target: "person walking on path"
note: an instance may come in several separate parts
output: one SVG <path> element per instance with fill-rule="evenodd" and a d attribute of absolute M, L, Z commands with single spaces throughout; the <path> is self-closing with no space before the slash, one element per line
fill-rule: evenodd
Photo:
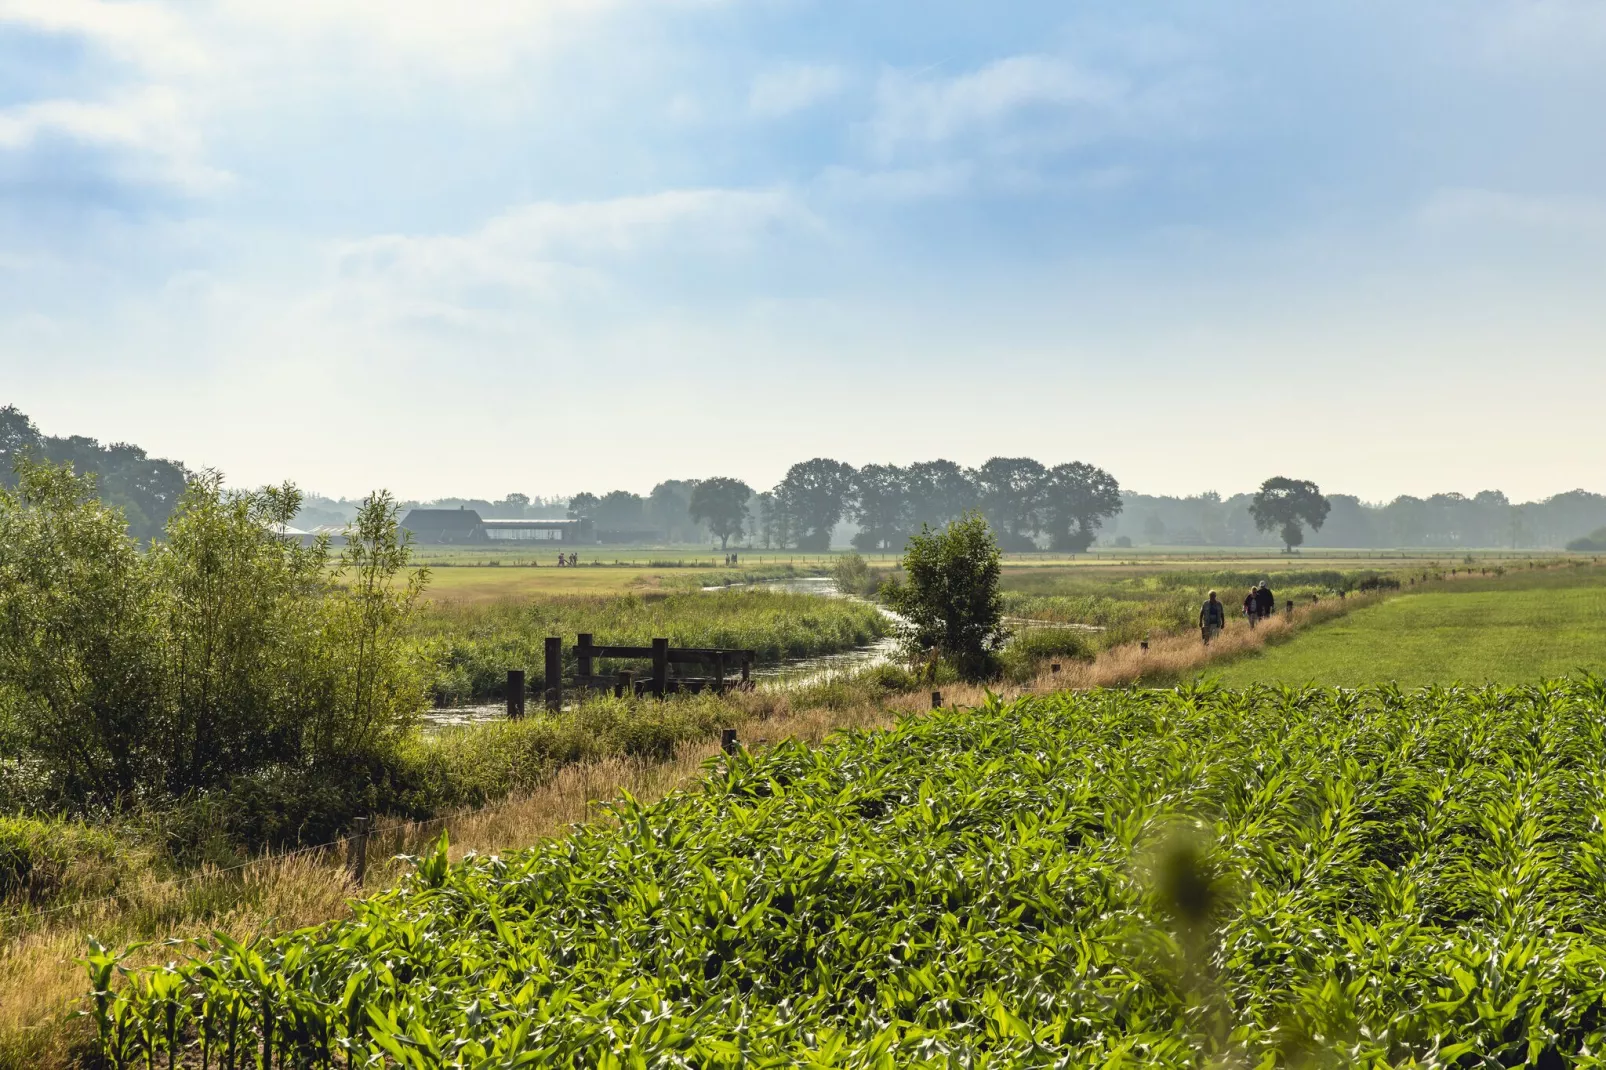
<path fill-rule="evenodd" d="M 1218 599 L 1216 591 L 1212 590 L 1200 611 L 1199 620 L 1203 642 L 1206 646 L 1225 626 L 1225 607 Z"/>
<path fill-rule="evenodd" d="M 1254 628 L 1258 615 L 1256 588 L 1251 587 L 1243 600 L 1243 610 L 1250 627 Z"/>
<path fill-rule="evenodd" d="M 1275 596 L 1268 586 L 1267 581 L 1261 580 L 1257 588 L 1256 601 L 1258 616 L 1262 619 L 1267 619 L 1275 612 L 1276 604 Z"/>

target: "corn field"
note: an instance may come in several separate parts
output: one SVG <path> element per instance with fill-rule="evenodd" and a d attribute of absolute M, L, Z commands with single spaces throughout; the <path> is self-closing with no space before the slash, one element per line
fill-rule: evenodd
<path fill-rule="evenodd" d="M 849 734 L 814 749 L 791 744 L 714 763 L 702 784 L 649 807 L 620 803 L 615 826 L 587 828 L 519 855 L 447 864 L 444 847 L 422 858 L 407 885 L 359 904 L 353 919 L 244 945 L 217 938 L 170 965 L 125 971 L 101 948 L 88 958 L 101 1043 L 112 1064 L 160 1066 L 640 1067 L 1597 1066 L 1606 1028 L 1606 683 L 1586 677 L 1518 689 L 1101 691 L 1040 697 L 907 719 L 892 731 Z"/>

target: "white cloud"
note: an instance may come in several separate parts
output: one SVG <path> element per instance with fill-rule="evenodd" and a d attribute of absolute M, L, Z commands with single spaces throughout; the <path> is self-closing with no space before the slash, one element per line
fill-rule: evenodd
<path fill-rule="evenodd" d="M 338 245 L 332 251 L 336 278 L 334 299 L 373 302 L 381 316 L 426 314 L 461 321 L 479 319 L 476 309 L 504 305 L 510 298 L 544 300 L 604 293 L 636 260 L 667 253 L 681 263 L 697 258 L 746 256 L 777 230 L 815 230 L 819 224 L 792 194 L 779 190 L 702 189 L 666 191 L 649 195 L 577 203 L 535 202 L 504 212 L 470 233 L 453 235 L 379 235 Z"/>
<path fill-rule="evenodd" d="M 25 149 L 39 140 L 55 136 L 94 146 L 123 150 L 127 153 L 118 167 L 127 178 L 173 185 L 190 192 L 209 192 L 229 182 L 229 175 L 204 163 L 198 134 L 182 100 L 177 94 L 159 87 L 149 87 L 101 101 L 62 99 L 37 101 L 0 110 L 0 149 Z"/>
<path fill-rule="evenodd" d="M 1125 90 L 1121 83 L 1085 71 L 1062 59 L 1038 55 L 1022 55 L 999 60 L 971 73 L 947 79 L 926 78 L 901 72 L 886 73 L 878 86 L 876 114 L 870 123 L 878 148 L 889 154 L 906 143 L 931 144 L 952 140 L 981 131 L 991 131 L 1029 108 L 1042 107 L 1063 110 L 1082 108 L 1110 108 L 1120 101 Z"/>
<path fill-rule="evenodd" d="M 840 68 L 828 65 L 784 64 L 765 71 L 754 80 L 749 93 L 748 108 L 753 114 L 765 117 L 779 117 L 806 109 L 839 93 L 846 86 L 846 77 Z"/>

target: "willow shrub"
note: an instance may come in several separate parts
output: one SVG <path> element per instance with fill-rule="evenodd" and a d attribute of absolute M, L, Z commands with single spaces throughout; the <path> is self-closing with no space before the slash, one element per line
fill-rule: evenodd
<path fill-rule="evenodd" d="M 218 936 L 178 964 L 151 966 L 116 984 L 116 954 L 97 949 L 88 957 L 103 1052 L 114 1065 L 509 1067 L 1601 1066 L 1606 1045 L 1606 684 L 1590 679 L 1517 688 L 1106 691 L 1055 695 L 907 719 L 892 731 L 848 734 L 819 749 L 792 744 L 719 761 L 700 786 L 648 807 L 624 801 L 614 827 L 590 827 L 520 854 L 447 862 L 443 843 L 405 886 L 355 904 L 353 918 L 243 945 Z"/>
<path fill-rule="evenodd" d="M 0 491 L 0 693 L 6 708 L 0 771 L 18 784 L 11 797 L 68 809 L 152 802 L 213 791 L 266 771 L 338 770 L 345 785 L 394 746 L 423 704 L 428 680 L 407 634 L 424 576 L 406 573 L 407 548 L 397 537 L 395 504 L 384 494 L 368 499 L 341 554 L 332 560 L 327 542 L 306 546 L 277 534 L 299 506 L 299 494 L 290 486 L 251 492 L 226 491 L 214 473 L 192 479 L 160 542 L 143 551 L 128 537 L 122 514 L 95 500 L 92 482 L 64 467 L 23 463 L 14 491 Z"/>

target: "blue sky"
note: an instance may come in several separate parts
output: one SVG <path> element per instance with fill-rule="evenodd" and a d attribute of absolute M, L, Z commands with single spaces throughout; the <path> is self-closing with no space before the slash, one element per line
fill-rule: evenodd
<path fill-rule="evenodd" d="M 1525 498 L 1582 486 L 1605 491 L 1599 400 L 1606 392 L 1606 6 L 1593 0 L 1276 5 L 1241 3 L 809 3 L 802 0 L 606 0 L 444 5 L 430 0 L 0 0 L 0 400 L 18 404 L 48 431 L 129 440 L 248 484 L 289 478 L 328 494 L 557 494 L 724 473 L 768 486 L 795 460 L 823 454 L 853 463 L 1017 455 L 1093 461 L 1143 492 L 1238 491 L 1280 472 L 1367 497 L 1495 487 Z"/>

